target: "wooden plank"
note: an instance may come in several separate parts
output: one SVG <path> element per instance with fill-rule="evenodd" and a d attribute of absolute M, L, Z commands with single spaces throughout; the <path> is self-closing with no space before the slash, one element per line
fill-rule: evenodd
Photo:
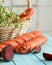
<path fill-rule="evenodd" d="M 15 64 L 11 61 L 9 62 L 5 62 L 1 60 L 0 60 L 0 65 L 13 65 Z"/>
<path fill-rule="evenodd" d="M 23 54 L 25 55 L 21 54 L 23 55 L 19 54 L 15 54 L 14 60 L 16 64 L 17 65 L 38 65 L 36 64 L 41 65 L 45 65 L 31 53 L 27 54 Z"/>
<path fill-rule="evenodd" d="M 48 41 L 44 46 L 43 44 L 42 49 L 40 53 L 36 54 L 34 54 L 35 56 L 45 64 L 48 65 L 52 65 L 52 61 L 48 61 L 43 58 L 43 52 L 50 53 L 52 53 L 52 37 L 45 35 L 48 39 Z"/>
<path fill-rule="evenodd" d="M 19 54 L 15 54 L 14 59 L 13 59 L 16 65 L 36 65 L 34 64 L 38 65 L 36 64 L 41 65 L 45 65 L 31 53 L 28 54 L 21 55 Z M 5 62 L 0 60 L 0 65 L 8 65 L 6 64 L 10 65 L 14 65 L 12 61 L 10 62 Z"/>
<path fill-rule="evenodd" d="M 46 65 L 52 65 L 52 61 L 48 61 L 44 59 L 43 54 L 44 51 L 42 47 L 42 49 L 41 52 L 37 54 L 34 54 L 36 57 Z M 49 51 L 48 49 L 49 53 L 51 52 Z M 44 46 L 44 48 L 45 48 L 45 47 Z"/>

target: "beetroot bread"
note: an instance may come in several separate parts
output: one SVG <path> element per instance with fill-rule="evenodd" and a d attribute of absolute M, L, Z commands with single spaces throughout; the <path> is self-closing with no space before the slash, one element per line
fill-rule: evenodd
<path fill-rule="evenodd" d="M 14 56 L 13 47 L 10 45 L 2 45 L 0 48 L 1 48 L 0 51 L 0 57 L 3 57 L 4 61 L 8 61 L 12 60 Z"/>
<path fill-rule="evenodd" d="M 51 61 L 52 61 L 52 54 L 47 53 L 43 53 L 43 56 L 46 60 Z"/>

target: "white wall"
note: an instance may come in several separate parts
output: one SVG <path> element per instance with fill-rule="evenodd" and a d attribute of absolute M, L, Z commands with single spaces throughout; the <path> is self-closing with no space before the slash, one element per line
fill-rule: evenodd
<path fill-rule="evenodd" d="M 30 28 L 27 30 L 30 31 L 36 29 L 38 29 L 42 31 L 48 33 L 46 34 L 52 35 L 52 0 L 31 0 L 31 2 L 35 10 L 35 12 L 33 16 L 32 15 L 32 20 Z M 2 5 L 7 6 L 11 6 L 11 9 L 17 12 L 17 10 L 19 9 L 17 9 L 19 5 L 22 5 L 24 6 L 20 6 L 22 7 L 22 11 L 23 13 L 23 9 L 24 11 L 26 7 L 25 5 L 27 5 L 27 4 L 26 0 L 5 0 L 5 3 Z M 20 13 L 21 11 L 19 12 L 17 13 Z M 1 1 L 2 0 L 0 0 L 0 1 Z"/>
<path fill-rule="evenodd" d="M 39 29 L 45 32 L 50 35 L 52 35 L 52 0 L 39 0 L 38 3 L 38 7 L 39 5 L 38 9 L 39 13 L 38 11 L 38 23 L 39 21 L 38 25 L 38 29 Z"/>

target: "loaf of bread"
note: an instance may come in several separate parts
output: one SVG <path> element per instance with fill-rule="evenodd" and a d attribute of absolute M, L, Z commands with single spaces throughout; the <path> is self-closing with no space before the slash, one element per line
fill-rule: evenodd
<path fill-rule="evenodd" d="M 19 46 L 17 47 L 15 51 L 18 53 L 23 54 L 28 53 L 37 48 L 44 44 L 47 40 L 47 38 L 43 36 L 38 36 L 34 38 L 26 42 L 25 42 Z"/>
<path fill-rule="evenodd" d="M 11 40 L 3 42 L 2 44 L 4 45 L 8 45 L 9 44 L 13 46 L 13 50 L 17 52 L 18 53 L 22 53 L 22 54 L 31 52 L 33 50 L 39 47 L 47 41 L 47 38 L 42 34 L 43 33 L 37 30 L 34 31 L 30 32 L 29 32 L 15 38 Z"/>

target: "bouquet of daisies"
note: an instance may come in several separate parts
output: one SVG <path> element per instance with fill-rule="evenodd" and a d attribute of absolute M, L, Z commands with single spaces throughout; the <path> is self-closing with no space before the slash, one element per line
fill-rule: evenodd
<path fill-rule="evenodd" d="M 20 26 L 20 22 L 25 21 L 25 19 L 21 20 L 20 19 L 19 15 L 15 12 L 14 11 L 12 12 L 11 10 L 10 14 L 3 5 L 2 7 L 2 4 L 4 1 L 5 0 L 2 0 L 2 3 L 1 3 L 0 4 L 0 27 L 13 27 L 11 26 L 15 27 L 19 27 Z M 7 8 L 10 9 L 10 7 Z M 17 21 L 18 21 L 18 22 L 17 23 Z"/>

